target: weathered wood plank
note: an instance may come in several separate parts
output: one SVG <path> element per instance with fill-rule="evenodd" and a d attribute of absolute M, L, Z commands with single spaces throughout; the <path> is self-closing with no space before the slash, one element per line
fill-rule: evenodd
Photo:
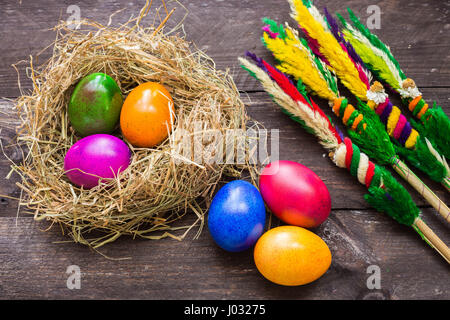
<path fill-rule="evenodd" d="M 190 12 L 185 22 L 187 37 L 212 56 L 218 68 L 230 69 L 240 90 L 249 92 L 244 98 L 250 115 L 269 129 L 280 129 L 280 158 L 301 162 L 315 171 L 326 183 L 331 193 L 333 209 L 329 219 L 314 231 L 326 241 L 333 254 L 333 264 L 325 276 L 315 283 L 303 287 L 287 288 L 270 283 L 259 274 L 254 265 L 251 250 L 236 254 L 226 253 L 215 245 L 205 228 L 198 240 L 193 240 L 193 231 L 181 243 L 171 239 L 148 241 L 124 237 L 100 250 L 112 258 L 132 258 L 127 260 L 109 260 L 81 245 L 54 242 L 67 240 L 56 227 L 46 232 L 40 232 L 50 225 L 46 222 L 38 223 L 22 212 L 16 220 L 17 202 L 0 196 L 0 299 L 40 298 L 163 299 L 358 299 L 378 298 L 401 299 L 450 299 L 449 283 L 441 280 L 448 278 L 448 265 L 408 227 L 397 224 L 384 215 L 369 209 L 363 198 L 365 191 L 347 172 L 334 166 L 314 139 L 281 113 L 253 79 L 240 69 L 236 58 L 246 50 L 251 50 L 273 62 L 260 43 L 260 17 L 267 16 L 282 21 L 290 21 L 287 1 L 271 0 L 214 0 L 210 1 L 192 0 L 182 2 Z M 435 99 L 449 113 L 450 40 L 448 36 L 450 3 L 442 1 L 424 3 L 418 0 L 404 1 L 351 0 L 326 3 L 332 13 L 348 5 L 363 18 L 367 17 L 366 9 L 370 5 L 377 5 L 382 9 L 381 28 L 376 33 L 389 44 L 408 75 L 414 78 L 428 99 Z M 67 9 L 71 1 L 27 1 L 5 0 L 0 5 L 0 24 L 2 28 L 2 51 L 0 55 L 0 97 L 15 97 L 19 94 L 16 74 L 11 64 L 35 54 L 54 40 L 54 32 L 49 30 L 59 19 L 66 20 L 69 16 Z M 106 24 L 110 14 L 122 8 L 127 10 L 113 18 L 114 25 L 123 22 L 131 15 L 136 15 L 146 0 L 107 0 L 99 2 L 83 0 L 77 2 L 83 16 Z M 6 154 L 15 161 L 20 161 L 22 154 L 13 146 L 15 119 L 11 112 L 12 103 L 0 99 L 0 138 Z M 423 218 L 446 243 L 450 243 L 449 226 L 407 186 L 417 204 L 423 208 Z M 0 154 L 0 195 L 19 197 L 19 190 L 14 184 L 18 177 L 13 175 L 9 181 L 4 179 L 9 170 L 9 161 Z M 82 273 L 81 290 L 69 290 L 66 286 L 68 265 L 79 265 Z M 366 285 L 368 265 L 379 265 L 381 272 L 381 290 L 369 290 Z M 417 173 L 448 204 L 450 199 L 442 187 Z M 178 9 L 168 25 L 173 26 L 185 13 L 178 4 Z M 23 89 L 31 88 L 22 64 L 20 68 Z M 190 214 L 178 223 L 185 225 L 193 222 L 194 216 Z M 43 61 L 50 56 L 48 50 L 35 64 Z M 319 104 L 327 110 L 327 103 L 319 100 Z M 317 0 L 318 7 L 322 7 L 326 1 Z M 273 217 L 273 226 L 280 222 Z M 169 3 L 169 9 L 177 4 Z"/>
<path fill-rule="evenodd" d="M 18 201 L 14 200 L 20 197 L 20 191 L 16 184 L 21 178 L 17 175 L 12 175 L 8 180 L 7 177 L 9 175 L 11 162 L 19 163 L 23 158 L 22 152 L 20 150 L 17 146 L 16 133 L 16 128 L 19 124 L 19 119 L 13 108 L 14 103 L 10 100 L 0 99 L 0 181 L 0 215 L 7 216 L 17 215 L 17 211 Z"/>
<path fill-rule="evenodd" d="M 325 150 L 318 144 L 313 136 L 308 134 L 298 125 L 283 114 L 263 91 L 241 95 L 246 103 L 249 116 L 259 122 L 268 130 L 279 130 L 279 155 L 280 159 L 296 161 L 306 165 L 318 174 L 324 181 L 329 189 L 332 200 L 332 209 L 365 209 L 369 207 L 363 197 L 366 191 L 365 187 L 361 185 L 345 170 L 337 168 L 327 156 Z M 12 108 L 12 102 L 5 100 L 0 100 L 0 107 L 3 115 L 0 119 L 0 126 L 1 130 L 0 136 L 6 154 L 9 158 L 18 163 L 22 158 L 21 150 L 15 145 L 15 132 L 14 127 L 18 124 Z M 2 155 L 0 159 L 0 195 L 5 195 L 11 197 L 20 197 L 20 190 L 15 186 L 15 182 L 20 180 L 14 173 L 9 180 L 4 179 L 10 170 L 10 161 Z M 418 170 L 414 170 L 421 179 L 443 200 L 450 203 L 450 198 L 444 188 L 431 180 L 424 174 Z M 17 202 L 5 197 L 0 197 L 0 213 L 4 216 L 16 216 Z M 444 105 L 447 98 L 447 89 L 425 89 L 423 92 Z M 398 175 L 394 174 L 410 192 L 416 202 L 420 206 L 427 206 L 426 202 L 408 184 L 404 183 Z M 318 100 L 319 105 L 343 128 L 329 109 L 326 102 Z"/>
<path fill-rule="evenodd" d="M 419 0 L 409 1 L 393 1 L 353 0 L 344 2 L 338 1 L 326 4 L 331 12 L 338 11 L 344 14 L 344 7 L 349 6 L 365 20 L 369 15 L 366 11 L 369 5 L 378 5 L 381 10 L 381 29 L 376 31 L 380 38 L 391 46 L 397 59 L 410 77 L 414 78 L 420 87 L 441 86 L 450 86 L 450 49 L 450 40 L 446 35 L 450 27 L 449 20 L 449 3 L 441 0 L 426 4 Z M 206 51 L 215 61 L 218 68 L 223 69 L 230 68 L 240 90 L 253 90 L 257 87 L 238 66 L 237 56 L 244 54 L 245 50 L 251 50 L 266 58 L 270 57 L 260 42 L 261 17 L 268 16 L 281 22 L 287 21 L 294 25 L 294 21 L 289 17 L 288 1 L 259 1 L 255 0 L 241 1 L 206 1 L 182 1 L 189 13 L 184 23 L 188 40 L 194 41 L 199 48 Z M 0 23 L 2 27 L 2 45 L 4 49 L 0 63 L 0 97 L 16 97 L 19 93 L 17 85 L 17 75 L 11 65 L 21 60 L 27 60 L 30 54 L 35 55 L 43 48 L 51 44 L 55 37 L 54 31 L 49 30 L 60 20 L 68 20 L 71 14 L 67 12 L 67 8 L 74 3 L 67 1 L 22 1 L 9 0 L 2 3 L 0 13 Z M 116 0 L 109 0 L 100 2 L 84 1 L 77 2 L 81 17 L 92 19 L 106 24 L 113 12 L 125 8 L 123 12 L 112 19 L 114 24 L 124 23 L 131 15 L 136 16 L 146 1 L 127 2 Z M 170 3 L 168 7 L 178 6 L 177 10 L 167 27 L 174 26 L 184 16 L 185 11 L 181 6 Z M 26 64 L 20 64 L 22 89 L 31 89 L 31 82 L 26 79 L 25 68 Z M 47 51 L 38 62 L 42 62 L 49 57 L 52 51 Z M 316 1 L 319 8 L 325 5 L 325 1 Z M 153 18 L 149 17 L 144 23 L 152 24 Z"/>
<path fill-rule="evenodd" d="M 324 224 L 314 231 L 326 241 L 333 255 L 332 266 L 322 278 L 311 284 L 299 287 L 283 287 L 269 282 L 260 275 L 254 265 L 251 249 L 240 253 L 228 253 L 216 246 L 207 230 L 203 230 L 199 239 L 191 240 L 194 232 L 181 242 L 170 239 L 156 241 L 134 240 L 124 237 L 100 250 L 111 258 L 131 258 L 119 261 L 109 260 L 83 246 L 70 243 L 54 243 L 66 240 L 60 233 L 57 227 L 47 232 L 38 231 L 47 227 L 47 223 L 36 223 L 30 218 L 0 218 L 0 260 L 2 264 L 0 271 L 0 298 L 5 299 L 43 298 L 48 299 L 90 299 L 94 298 L 107 299 L 266 299 L 424 299 L 450 299 L 448 283 L 442 280 L 448 277 L 448 265 L 409 228 L 392 222 L 389 218 L 370 211 L 347 211 L 335 210 Z M 81 270 L 81 290 L 69 290 L 66 286 L 68 275 L 66 271 L 69 265 L 78 265 Z M 381 273 L 381 290 L 368 290 L 366 283 L 368 276 L 367 267 L 371 265 L 379 266 Z M 442 222 L 431 219 L 426 219 L 434 229 Z M 449 241 L 448 234 L 442 233 L 443 239 Z M 428 208 L 424 216 L 429 217 Z M 193 219 L 187 217 L 183 223 Z"/>

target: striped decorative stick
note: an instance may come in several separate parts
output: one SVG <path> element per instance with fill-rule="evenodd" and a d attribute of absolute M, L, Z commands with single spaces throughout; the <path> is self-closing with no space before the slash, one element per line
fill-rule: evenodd
<path fill-rule="evenodd" d="M 431 142 L 417 132 L 406 119 L 398 107 L 393 106 L 379 81 L 371 84 L 371 74 L 367 69 L 355 50 L 344 41 L 337 25 L 332 19 L 328 20 L 322 16 L 310 0 L 289 0 L 292 11 L 291 15 L 298 22 L 300 27 L 306 34 L 310 44 L 320 55 L 328 65 L 337 75 L 345 86 L 359 99 L 366 102 L 371 108 L 375 110 L 389 135 L 395 143 L 396 151 L 410 163 L 425 172 L 432 179 L 443 184 L 448 190 L 450 185 L 449 174 L 445 159 L 438 154 Z M 448 216 L 447 211 L 443 215 Z M 353 49 L 348 51 L 347 47 Z"/>
<path fill-rule="evenodd" d="M 412 79 L 407 78 L 388 46 L 383 43 L 377 36 L 373 34 L 362 24 L 354 13 L 348 8 L 351 24 L 347 23 L 341 15 L 338 16 L 344 27 L 342 33 L 345 39 L 354 49 L 368 68 L 380 79 L 401 95 L 403 101 L 417 120 L 411 120 L 411 122 L 417 130 L 435 144 L 437 150 L 448 159 L 450 158 L 450 120 L 443 110 L 434 101 L 432 109 L 424 100 L 421 93 Z"/>
<path fill-rule="evenodd" d="M 412 161 L 421 161 L 415 157 L 415 154 L 422 155 L 427 155 L 431 160 L 430 152 L 434 157 L 445 169 L 446 175 L 441 182 L 446 189 L 450 192 L 450 176 L 449 178 L 450 169 L 446 161 L 445 157 L 440 155 L 435 147 L 436 143 L 431 143 L 427 136 L 423 135 L 425 144 L 421 142 L 419 134 L 416 130 L 412 129 L 411 125 L 401 113 L 400 109 L 391 103 L 381 83 L 375 81 L 367 93 L 368 102 L 369 106 L 379 114 L 382 121 L 386 126 L 389 133 L 393 138 L 402 143 L 404 138 L 406 149 L 402 153 L 408 153 Z M 331 31 L 336 39 L 347 52 L 350 57 L 353 61 L 358 61 L 358 65 L 363 65 L 366 70 L 367 65 L 363 60 L 351 43 L 346 40 L 337 23 L 333 17 L 329 14 L 328 10 L 324 8 L 326 19 Z M 411 132 L 410 139 L 416 134 L 419 141 L 415 152 L 410 151 L 412 144 L 408 145 L 408 141 L 406 137 L 406 132 Z M 428 105 L 421 110 L 425 112 L 428 109 Z M 424 152 L 419 151 L 422 148 Z"/>
<path fill-rule="evenodd" d="M 263 60 L 248 52 L 247 56 L 254 60 L 256 64 L 252 63 L 245 59 L 239 58 L 242 67 L 246 70 L 261 83 L 265 90 L 282 111 L 308 131 L 316 136 L 323 147 L 330 152 L 330 156 L 335 164 L 339 167 L 346 168 L 359 182 L 367 187 L 369 193 L 365 195 L 365 200 L 378 211 L 386 213 L 398 222 L 413 227 L 415 231 L 419 233 L 423 239 L 450 263 L 450 249 L 431 230 L 420 217 L 420 210 L 415 204 L 406 190 L 386 169 L 375 164 L 348 138 L 343 138 L 331 121 L 323 112 L 306 94 L 306 89 L 300 80 L 296 86 L 289 80 L 287 76 Z"/>
<path fill-rule="evenodd" d="M 265 45 L 274 55 L 279 62 L 278 68 L 305 84 L 312 93 L 324 99 L 328 100 L 334 112 L 348 128 L 348 132 L 353 141 L 371 158 L 381 165 L 390 165 L 418 191 L 439 212 L 450 222 L 450 209 L 401 161 L 396 153 L 394 145 L 378 118 L 378 115 L 365 104 L 360 101 L 358 110 L 351 105 L 346 98 L 340 95 L 336 83 L 336 78 L 327 67 L 313 52 L 304 39 L 300 39 L 295 31 L 287 25 L 284 27 L 269 19 L 262 19 L 266 24 L 263 28 L 264 32 L 262 40 Z M 442 166 L 436 160 L 435 166 Z"/>

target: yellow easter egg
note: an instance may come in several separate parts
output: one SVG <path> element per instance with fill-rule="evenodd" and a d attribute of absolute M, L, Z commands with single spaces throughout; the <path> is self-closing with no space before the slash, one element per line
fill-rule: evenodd
<path fill-rule="evenodd" d="M 254 251 L 254 261 L 259 272 L 267 279 L 277 284 L 288 286 L 296 286 L 310 283 L 321 277 L 328 269 L 331 263 L 332 257 L 331 253 L 326 243 L 318 236 L 309 230 L 295 226 L 281 226 L 269 230 L 260 237 L 255 246 Z"/>

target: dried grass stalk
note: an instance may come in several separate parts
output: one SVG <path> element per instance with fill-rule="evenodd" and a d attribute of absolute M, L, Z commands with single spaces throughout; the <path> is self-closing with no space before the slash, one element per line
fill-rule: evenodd
<path fill-rule="evenodd" d="M 13 170 L 21 176 L 22 181 L 18 184 L 24 195 L 20 205 L 25 206 L 36 220 L 48 220 L 57 225 L 76 242 L 97 248 L 116 239 L 122 235 L 152 239 L 170 236 L 181 239 L 193 225 L 174 228 L 172 223 L 188 212 L 194 212 L 198 217 L 196 224 L 201 227 L 206 206 L 223 174 L 228 172 L 236 176 L 245 169 L 255 172 L 251 165 L 208 164 L 208 158 L 201 163 L 178 157 L 176 151 L 186 142 L 185 131 L 190 133 L 190 140 L 199 143 L 196 139 L 204 132 L 213 129 L 245 129 L 247 119 L 242 101 L 230 75 L 215 69 L 213 61 L 201 51 L 191 51 L 189 43 L 178 35 L 165 36 L 161 28 L 143 28 L 138 25 L 142 15 L 134 25 L 135 19 L 118 27 L 105 26 L 91 21 L 82 21 L 78 30 L 69 29 L 64 22 L 55 27 L 57 37 L 54 43 L 52 57 L 40 67 L 35 68 L 32 58 L 29 73 L 34 85 L 33 91 L 30 95 L 23 94 L 16 104 L 21 123 L 18 133 L 18 142 L 27 151 L 23 163 L 11 166 Z M 90 190 L 83 190 L 71 184 L 65 176 L 63 169 L 64 156 L 71 145 L 79 139 L 71 128 L 66 110 L 73 87 L 81 78 L 93 72 L 103 72 L 113 77 L 121 88 L 124 95 L 139 84 L 148 81 L 155 81 L 164 84 L 172 95 L 176 110 L 175 127 L 169 138 L 155 149 L 132 148 L 132 163 L 118 178 Z M 194 132 L 194 122 L 202 123 L 201 132 Z M 183 229 L 181 235 L 174 230 Z M 119 129 L 116 135 L 122 138 Z"/>

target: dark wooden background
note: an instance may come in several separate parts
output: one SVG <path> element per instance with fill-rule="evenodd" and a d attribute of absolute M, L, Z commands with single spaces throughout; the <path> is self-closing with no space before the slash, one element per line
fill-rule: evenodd
<path fill-rule="evenodd" d="M 230 69 L 248 107 L 248 113 L 269 129 L 280 129 L 280 158 L 300 162 L 314 170 L 325 182 L 332 196 L 332 211 L 328 220 L 314 231 L 326 241 L 333 253 L 333 262 L 327 273 L 315 283 L 299 287 L 278 286 L 264 279 L 255 268 L 251 250 L 240 253 L 228 253 L 217 247 L 205 228 L 199 239 L 193 240 L 193 231 L 181 242 L 169 238 L 161 241 L 135 240 L 124 237 L 101 249 L 103 253 L 114 258 L 130 257 L 126 260 L 109 260 L 81 245 L 57 242 L 67 240 L 57 228 L 45 231 L 49 224 L 35 222 L 32 217 L 17 211 L 18 203 L 8 197 L 19 197 L 19 190 L 14 184 L 18 177 L 4 179 L 10 168 L 6 157 L 0 156 L 0 201 L 0 299 L 71 299 L 88 298 L 111 299 L 450 299 L 449 267 L 412 229 L 398 224 L 369 208 L 362 198 L 366 190 L 344 170 L 335 167 L 315 140 L 279 111 L 257 83 L 238 67 L 237 57 L 249 49 L 272 61 L 260 42 L 261 17 L 265 16 L 292 23 L 287 2 L 279 0 L 190 0 L 180 2 L 190 11 L 184 23 L 187 37 L 214 59 L 219 69 Z M 414 78 L 426 97 L 437 101 L 449 115 L 450 71 L 450 1 L 399 0 L 385 1 L 370 0 L 334 1 L 318 0 L 317 5 L 321 7 L 326 4 L 330 10 L 343 12 L 346 4 L 364 19 L 368 17 L 367 6 L 375 4 L 382 8 L 381 28 L 375 32 L 391 46 L 406 74 Z M 0 112 L 1 139 L 4 145 L 14 144 L 14 119 L 11 100 L 19 95 L 16 72 L 10 65 L 36 54 L 54 40 L 54 32 L 49 30 L 59 19 L 68 19 L 67 7 L 74 4 L 80 7 L 82 17 L 107 23 L 109 15 L 120 9 L 126 9 L 114 18 L 113 23 L 125 22 L 131 15 L 136 16 L 146 1 L 140 0 L 18 1 L 2 0 L 0 6 L 1 45 L 0 56 Z M 423 212 L 424 219 L 446 243 L 450 244 L 449 227 L 417 194 L 408 188 Z M 78 265 L 82 271 L 81 290 L 69 290 L 66 286 L 68 265 Z M 368 290 L 366 268 L 371 265 L 379 265 L 381 272 L 381 290 Z M 450 199 L 441 186 L 419 175 L 448 204 Z M 168 7 L 179 7 L 168 25 L 174 25 L 185 13 L 181 5 L 171 2 Z M 22 63 L 20 71 L 23 90 L 32 88 Z M 20 161 L 21 154 L 13 146 L 4 150 L 13 160 Z M 318 101 L 326 110 L 328 105 L 323 101 Z M 154 0 L 155 6 L 160 6 L 160 0 Z M 193 217 L 186 217 L 184 222 L 192 221 Z"/>

